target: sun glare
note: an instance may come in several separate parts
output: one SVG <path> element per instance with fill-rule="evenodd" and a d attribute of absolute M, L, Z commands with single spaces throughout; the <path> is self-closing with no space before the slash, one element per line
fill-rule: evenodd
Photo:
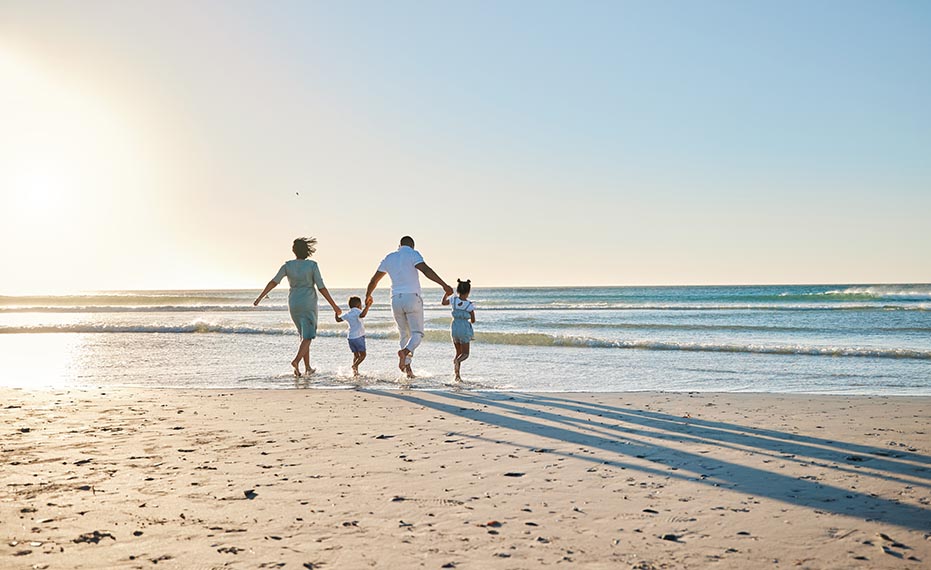
<path fill-rule="evenodd" d="M 119 219 L 119 210 L 133 205 L 126 188 L 135 188 L 141 161 L 136 135 L 103 91 L 83 84 L 76 78 L 23 57 L 16 52 L 0 47 L 0 215 L 0 238 L 3 242 L 21 244 L 8 253 L 15 264 L 24 267 L 26 276 L 41 268 L 41 253 L 54 250 L 62 236 L 68 236 L 69 243 L 93 248 L 106 228 Z"/>

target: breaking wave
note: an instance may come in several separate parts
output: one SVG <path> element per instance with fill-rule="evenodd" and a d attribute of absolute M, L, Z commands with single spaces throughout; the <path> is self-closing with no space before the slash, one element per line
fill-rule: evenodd
<path fill-rule="evenodd" d="M 931 351 L 902 348 L 882 348 L 800 345 L 681 342 L 668 342 L 649 340 L 611 340 L 583 337 L 553 335 L 537 333 L 478 332 L 475 339 L 478 343 L 523 346 L 653 350 L 662 351 L 713 352 L 844 357 L 864 357 L 931 360 Z M 35 326 L 0 326 L 0 334 L 24 334 L 73 333 L 98 334 L 113 333 L 136 334 L 216 334 L 297 336 L 293 328 L 274 328 L 222 325 L 200 321 L 178 326 L 142 325 L 106 325 L 80 324 Z M 449 332 L 435 330 L 426 332 L 426 340 L 433 342 L 449 342 Z M 327 327 L 317 331 L 319 337 L 343 337 L 346 330 Z M 366 333 L 368 338 L 379 339 L 397 338 L 397 333 L 381 330 Z"/>

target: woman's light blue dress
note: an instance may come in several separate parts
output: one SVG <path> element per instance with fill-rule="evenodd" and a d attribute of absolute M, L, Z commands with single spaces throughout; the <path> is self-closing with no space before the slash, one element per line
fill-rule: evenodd
<path fill-rule="evenodd" d="M 290 285 L 289 298 L 289 310 L 292 320 L 303 339 L 312 339 L 316 338 L 318 302 L 316 290 L 325 288 L 319 268 L 315 261 L 307 259 L 296 259 L 288 261 L 283 265 L 273 280 L 278 284 L 287 276 Z"/>
<path fill-rule="evenodd" d="M 458 299 L 458 296 L 453 296 L 450 300 L 452 312 L 451 336 L 454 342 L 463 343 L 469 343 L 473 339 L 474 335 L 470 312 L 475 310 L 472 301 Z"/>

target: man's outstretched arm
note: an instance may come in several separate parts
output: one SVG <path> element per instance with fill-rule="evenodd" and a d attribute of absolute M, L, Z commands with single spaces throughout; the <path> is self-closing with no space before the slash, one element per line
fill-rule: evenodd
<path fill-rule="evenodd" d="M 380 281 L 387 273 L 380 271 L 376 271 L 370 280 L 366 292 L 366 296 L 365 303 L 370 305 L 373 302 L 372 295 L 377 286 Z"/>
<path fill-rule="evenodd" d="M 424 276 L 438 284 L 443 288 L 445 293 L 452 294 L 454 290 L 443 280 L 437 275 L 433 269 L 428 266 L 424 261 L 414 266 L 424 274 Z"/>

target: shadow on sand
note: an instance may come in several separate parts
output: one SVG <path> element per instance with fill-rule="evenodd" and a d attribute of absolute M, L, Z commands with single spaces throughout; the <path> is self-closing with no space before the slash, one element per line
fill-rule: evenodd
<path fill-rule="evenodd" d="M 875 478 L 918 487 L 931 488 L 931 457 L 916 453 L 702 419 L 685 418 L 643 409 L 617 407 L 564 396 L 482 392 L 431 392 L 428 397 L 415 392 L 371 391 L 377 394 L 514 431 L 590 448 L 595 454 L 572 454 L 556 451 L 550 452 L 576 459 L 719 487 L 813 509 L 925 531 L 931 528 L 931 510 L 816 481 L 718 459 L 714 449 L 733 449 L 766 455 L 783 462 L 795 462 L 866 478 Z M 492 440 L 458 432 L 456 435 L 528 448 L 521 444 L 499 438 Z M 692 453 L 679 444 L 700 444 L 704 453 Z M 630 462 L 634 458 L 651 462 L 657 467 L 645 466 L 642 461 Z"/>

